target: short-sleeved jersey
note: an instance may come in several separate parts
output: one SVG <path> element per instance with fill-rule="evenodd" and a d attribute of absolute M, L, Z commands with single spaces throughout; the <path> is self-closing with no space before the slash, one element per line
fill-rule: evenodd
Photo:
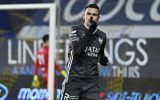
<path fill-rule="evenodd" d="M 106 34 L 98 29 L 93 33 L 89 33 L 88 29 L 83 25 L 78 25 L 80 26 L 73 26 L 71 27 L 71 31 L 69 35 L 70 42 L 69 45 L 68 57 L 67 68 L 69 76 L 74 77 L 85 78 L 94 77 L 98 77 L 98 64 L 99 58 L 100 56 L 104 56 L 104 49 L 106 41 Z"/>

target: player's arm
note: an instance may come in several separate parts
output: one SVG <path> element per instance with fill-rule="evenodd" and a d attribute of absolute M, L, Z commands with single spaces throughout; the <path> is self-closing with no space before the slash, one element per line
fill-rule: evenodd
<path fill-rule="evenodd" d="M 39 62 L 38 57 L 36 55 L 36 60 L 34 66 L 34 75 L 38 75 L 38 70 L 40 65 Z"/>
<path fill-rule="evenodd" d="M 92 35 L 92 34 L 95 30 L 97 26 L 97 24 L 95 21 L 94 23 L 90 25 L 89 30 L 87 32 L 82 29 L 79 28 L 81 27 L 75 26 L 71 27 L 71 31 L 72 30 L 69 35 L 69 37 L 71 44 L 72 49 L 73 47 L 74 53 L 74 54 L 79 55 L 80 55 L 83 50 L 85 49 L 86 45 L 90 39 Z"/>
<path fill-rule="evenodd" d="M 38 69 L 40 65 L 38 59 L 37 54 L 36 56 L 36 60 L 34 66 L 34 74 L 32 83 L 32 87 L 36 88 L 40 86 L 40 83 L 38 77 Z"/>
<path fill-rule="evenodd" d="M 79 31 L 78 26 L 73 26 L 72 28 L 71 26 L 71 31 L 69 35 L 69 37 L 72 49 L 74 50 L 74 54 L 79 55 L 80 55 L 83 50 L 84 50 L 87 43 L 87 40 L 88 42 L 91 36 L 91 34 L 82 33 L 78 33 L 83 31 L 81 30 L 80 29 Z M 81 35 L 84 34 L 85 34 L 85 36 Z"/>
<path fill-rule="evenodd" d="M 106 43 L 106 38 L 104 38 L 104 42 L 103 40 L 102 45 L 100 50 L 100 54 L 99 63 L 104 66 L 107 66 L 108 62 L 108 58 L 105 56 L 104 51 Z"/>
<path fill-rule="evenodd" d="M 56 63 L 55 64 L 55 69 L 62 74 L 63 77 L 66 77 L 67 75 L 66 71 L 64 70 L 62 70 L 61 66 Z"/>

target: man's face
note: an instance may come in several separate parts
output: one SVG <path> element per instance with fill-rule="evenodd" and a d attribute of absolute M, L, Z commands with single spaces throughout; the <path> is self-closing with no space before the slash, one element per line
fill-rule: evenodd
<path fill-rule="evenodd" d="M 84 13 L 83 15 L 84 23 L 85 24 L 88 26 L 90 22 L 92 16 L 93 20 L 93 21 L 98 22 L 99 18 L 100 18 L 98 10 L 95 8 L 87 8 Z"/>

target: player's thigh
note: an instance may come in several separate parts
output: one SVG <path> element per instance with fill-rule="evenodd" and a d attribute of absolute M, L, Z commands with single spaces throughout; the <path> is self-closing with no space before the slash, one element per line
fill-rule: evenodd
<path fill-rule="evenodd" d="M 87 93 L 83 99 L 84 100 L 100 100 L 100 99 L 98 95 L 98 93 L 89 93 L 88 95 Z"/>
<path fill-rule="evenodd" d="M 87 93 L 86 91 L 83 96 L 83 100 L 99 100 L 99 87 L 98 87 L 95 85 L 92 86 L 87 89 Z"/>
<path fill-rule="evenodd" d="M 62 98 L 62 100 L 78 100 L 81 90 L 79 86 L 72 84 L 65 84 L 65 87 L 64 92 Z"/>

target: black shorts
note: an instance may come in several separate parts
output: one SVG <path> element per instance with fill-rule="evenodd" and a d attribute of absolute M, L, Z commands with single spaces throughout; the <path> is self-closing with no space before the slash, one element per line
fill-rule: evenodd
<path fill-rule="evenodd" d="M 98 95 L 99 93 L 98 78 L 76 78 L 70 77 L 67 82 L 65 79 L 62 87 L 62 99 L 60 100 L 99 100 L 99 95 Z"/>

